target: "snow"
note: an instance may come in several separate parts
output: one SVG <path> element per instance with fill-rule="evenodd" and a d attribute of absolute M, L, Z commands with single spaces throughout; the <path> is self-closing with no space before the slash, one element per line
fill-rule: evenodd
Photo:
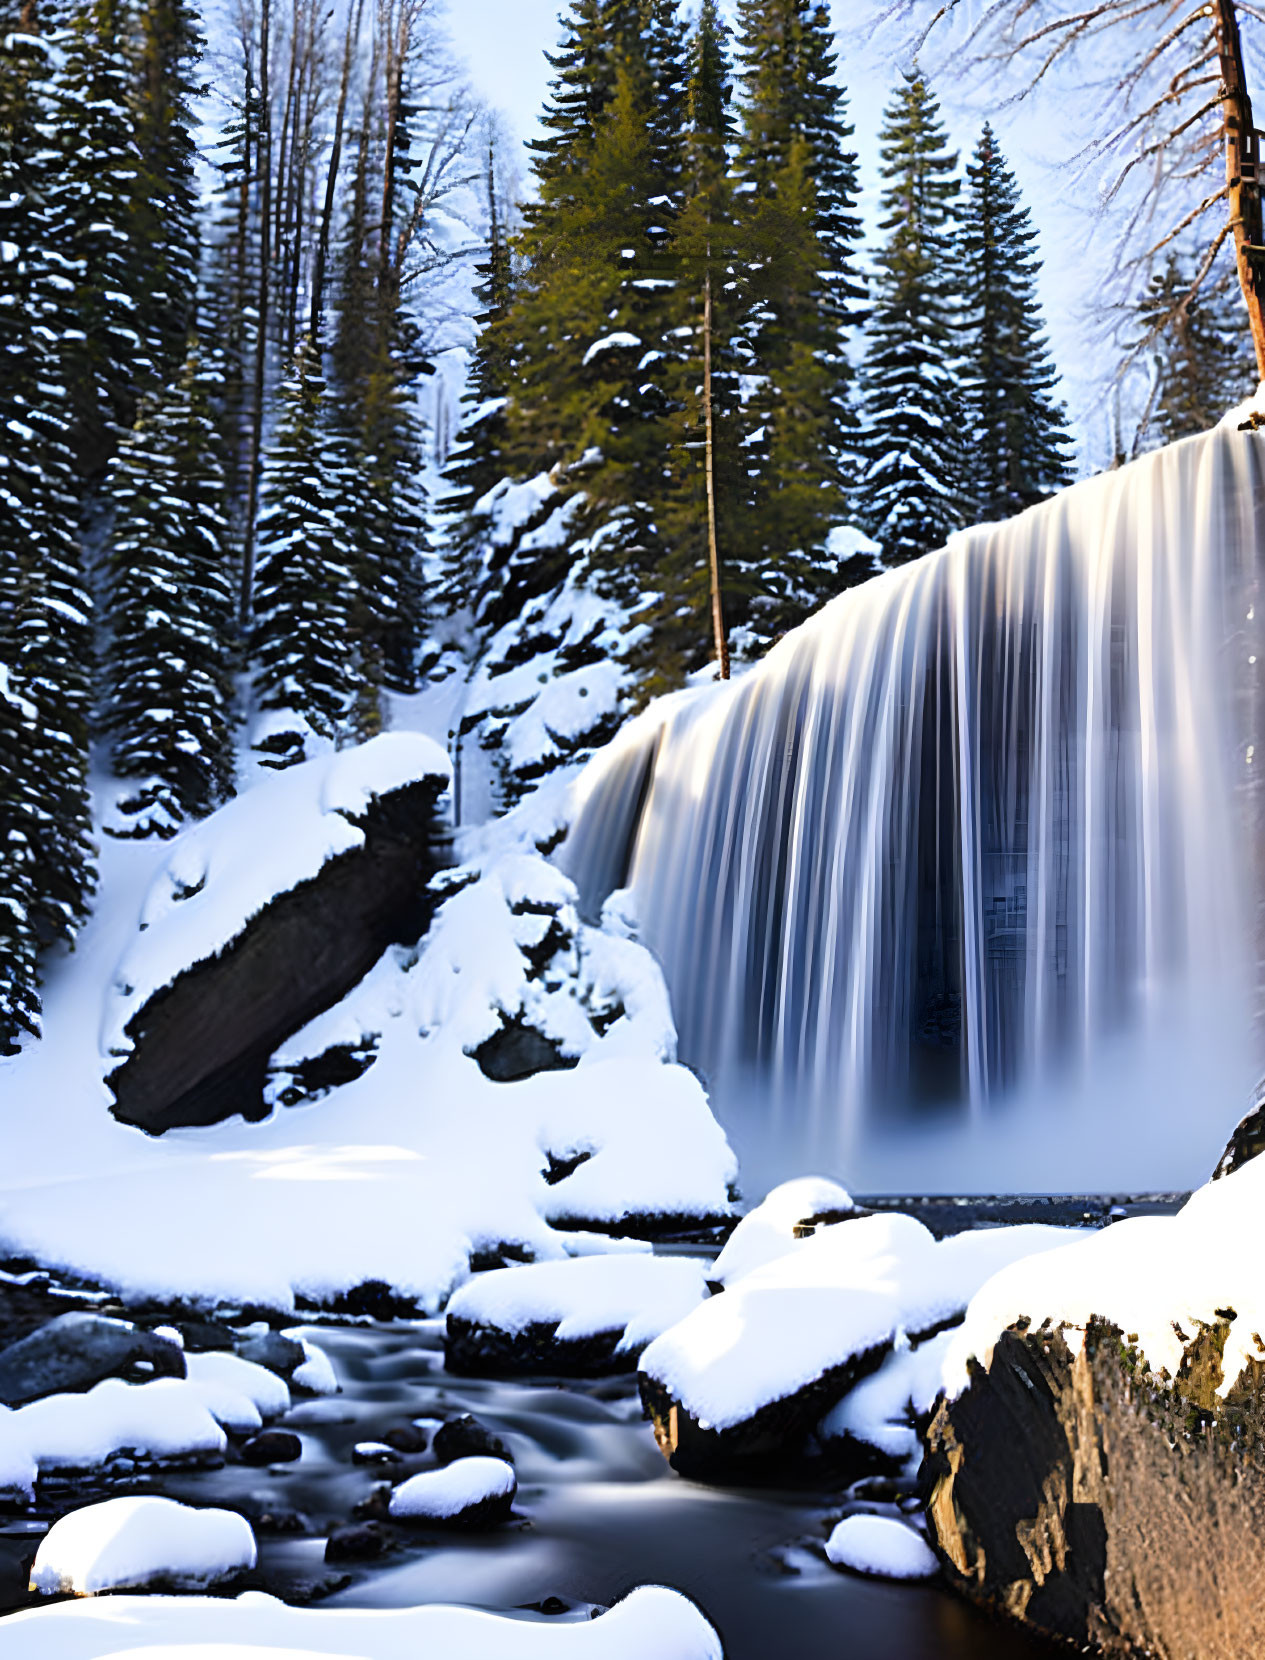
<path fill-rule="evenodd" d="M 1126 1219 L 1026 1263 L 1017 1263 L 987 1281 L 972 1300 L 964 1324 L 946 1354 L 942 1380 L 949 1395 L 958 1395 L 969 1381 L 968 1364 L 973 1357 L 988 1365 L 997 1336 L 1022 1317 L 1035 1327 L 1061 1329 L 1074 1350 L 1091 1318 L 1116 1324 L 1153 1373 L 1177 1377 L 1185 1348 L 1201 1327 L 1211 1327 L 1231 1315 L 1222 1359 L 1222 1380 L 1217 1393 L 1224 1398 L 1234 1386 L 1247 1362 L 1265 1359 L 1265 1283 L 1259 1269 L 1260 1218 L 1265 1207 L 1265 1157 L 1258 1157 L 1230 1176 L 1197 1190 L 1176 1217 L 1142 1216 Z"/>
<path fill-rule="evenodd" d="M 1004 1264 L 1065 1242 L 1066 1230 L 1030 1224 L 964 1234 L 939 1242 L 915 1218 L 894 1214 L 869 1216 L 823 1228 L 705 1302 L 651 1344 L 640 1359 L 641 1370 L 667 1390 L 703 1426 L 724 1429 L 746 1420 L 765 1404 L 791 1396 L 830 1371 L 864 1355 L 959 1316 L 977 1289 Z"/>
<path fill-rule="evenodd" d="M 292 1374 L 291 1382 L 294 1387 L 316 1396 L 329 1396 L 338 1393 L 340 1388 L 332 1365 L 325 1351 L 294 1329 L 283 1334 L 299 1341 L 303 1347 L 305 1358 Z"/>
<path fill-rule="evenodd" d="M 915 1419 L 929 1413 L 940 1390 L 944 1361 L 957 1332 L 952 1328 L 914 1346 L 895 1345 L 877 1371 L 864 1378 L 826 1414 L 818 1428 L 818 1438 L 825 1441 L 850 1437 L 875 1449 L 887 1457 L 905 1464 L 914 1473 L 923 1453 Z"/>
<path fill-rule="evenodd" d="M 58 1468 L 87 1469 L 104 1462 L 111 1454 L 125 1450 L 141 1456 L 164 1459 L 223 1453 L 227 1445 L 224 1431 L 208 1404 L 200 1387 L 183 1379 L 163 1378 L 135 1385 L 111 1377 L 86 1392 L 54 1394 L 19 1408 L 13 1415 L 13 1432 L 24 1439 L 41 1472 Z"/>
<path fill-rule="evenodd" d="M 656 1585 L 634 1589 L 622 1602 L 595 1619 L 510 1618 L 470 1609 L 430 1606 L 393 1610 L 292 1608 L 262 1593 L 250 1592 L 235 1599 L 192 1597 L 112 1597 L 106 1602 L 67 1602 L 18 1613 L 0 1621 L 0 1660 L 26 1660 L 34 1653 L 47 1660 L 280 1660 L 419 1660 L 602 1660 L 723 1660 L 720 1640 L 699 1610 L 678 1592 Z"/>
<path fill-rule="evenodd" d="M 834 1564 L 862 1574 L 900 1580 L 929 1578 L 939 1571 L 938 1561 L 923 1537 L 905 1522 L 886 1516 L 855 1514 L 840 1521 L 833 1530 L 826 1545 L 827 1558 Z"/>
<path fill-rule="evenodd" d="M 570 1342 L 614 1330 L 623 1331 L 616 1352 L 636 1351 L 695 1308 L 706 1297 L 705 1263 L 693 1258 L 621 1255 L 583 1257 L 561 1262 L 506 1268 L 478 1275 L 453 1296 L 447 1314 L 512 1335 L 534 1324 L 557 1324 L 556 1339 Z"/>
<path fill-rule="evenodd" d="M 641 338 L 626 331 L 616 331 L 594 342 L 587 350 L 583 359 L 583 366 L 586 367 L 597 357 L 613 350 L 636 348 L 643 344 Z"/>
<path fill-rule="evenodd" d="M 265 1419 L 283 1416 L 291 1407 L 290 1393 L 285 1381 L 267 1368 L 228 1352 L 213 1351 L 185 1355 L 188 1380 L 204 1392 L 209 1404 L 213 1398 L 246 1398 L 251 1404 L 257 1417 Z M 211 1409 L 227 1428 L 236 1428 L 212 1405 Z"/>
<path fill-rule="evenodd" d="M 186 1590 L 205 1589 L 255 1567 L 257 1546 L 249 1523 L 237 1513 L 220 1509 L 197 1509 L 157 1495 L 115 1498 L 74 1511 L 56 1522 L 39 1546 L 31 1572 L 31 1589 L 47 1596 L 68 1592 L 82 1596 L 159 1584 Z"/>
<path fill-rule="evenodd" d="M 794 1232 L 796 1226 L 815 1216 L 854 1209 L 854 1202 L 846 1190 L 832 1180 L 820 1177 L 802 1177 L 783 1183 L 768 1194 L 763 1202 L 741 1220 L 716 1260 L 708 1277 L 711 1282 L 726 1286 L 789 1251 L 796 1243 Z"/>
<path fill-rule="evenodd" d="M 6 1500 L 23 1499 L 30 1503 L 33 1497 L 38 1468 L 29 1441 L 19 1422 L 15 1412 L 7 1407 L 0 1407 L 0 1493 Z"/>
<path fill-rule="evenodd" d="M 113 1055 L 128 1052 L 127 1023 L 149 998 L 184 970 L 220 954 L 275 897 L 316 876 L 327 861 L 363 845 L 364 832 L 354 821 L 374 799 L 424 778 L 451 779 L 448 759 L 433 741 L 413 733 L 385 733 L 363 744 L 270 775 L 176 839 L 141 904 L 137 936 L 123 953 L 114 977 L 117 999 L 106 1020 L 104 1048 Z"/>
<path fill-rule="evenodd" d="M 133 956 L 134 992 L 219 943 L 269 886 L 244 867 L 268 863 L 290 844 L 290 795 L 301 825 L 352 826 L 312 806 L 321 777 L 324 802 L 356 808 L 384 768 L 349 751 L 252 782 L 241 797 L 172 844 L 103 839 L 101 901 L 72 953 L 51 955 L 45 1002 L 47 1039 L 0 1063 L 0 1097 L 6 1105 L 6 1165 L 0 1176 L 0 1248 L 137 1299 L 293 1309 L 299 1296 L 325 1302 L 367 1280 L 383 1280 L 433 1314 L 468 1276 L 471 1255 L 509 1245 L 535 1261 L 559 1261 L 598 1242 L 557 1230 L 555 1221 L 620 1231 L 628 1216 L 726 1215 L 736 1163 L 697 1078 L 675 1063 L 675 1035 L 666 990 L 654 959 L 615 921 L 612 933 L 580 922 L 570 881 L 535 851 L 567 819 L 566 783 L 551 781 L 499 823 L 466 838 L 470 863 L 448 877 L 447 898 L 421 948 L 392 947 L 347 998 L 293 1037 L 274 1058 L 276 1075 L 335 1044 L 366 1045 L 373 1061 L 361 1078 L 247 1124 L 240 1119 L 151 1138 L 112 1119 L 98 1035 L 107 998 L 115 1031 L 131 1005 L 108 993 L 121 958 Z M 488 1079 L 468 1051 L 514 1016 L 538 1025 L 578 1060 L 574 1068 L 505 1084 Z M 423 739 L 405 733 L 398 777 L 438 754 Z M 334 1387 L 327 1370 L 304 1365 L 295 1387 Z M 538 974 L 531 962 L 552 925 L 558 948 Z M 550 1186 L 549 1163 L 585 1155 L 572 1174 Z M 206 886 L 186 899 L 175 898 L 206 875 Z M 207 860 L 189 865 L 187 849 L 201 849 Z M 213 888 L 226 902 L 205 914 Z M 97 796 L 107 801 L 115 785 L 101 780 Z"/>
<path fill-rule="evenodd" d="M 410 1477 L 392 1490 L 388 1511 L 393 1519 L 424 1519 L 447 1520 L 456 1518 L 478 1505 L 497 1499 L 512 1499 L 518 1487 L 513 1466 L 502 1459 L 480 1455 L 458 1459 L 446 1466 Z"/>

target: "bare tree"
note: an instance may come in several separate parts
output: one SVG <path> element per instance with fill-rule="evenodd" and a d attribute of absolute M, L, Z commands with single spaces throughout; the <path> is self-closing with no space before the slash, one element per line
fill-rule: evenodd
<path fill-rule="evenodd" d="M 1079 155 L 1083 163 L 1115 163 L 1103 194 L 1104 204 L 1125 204 L 1121 265 L 1135 285 L 1149 276 L 1155 256 L 1179 240 L 1203 239 L 1190 293 L 1205 283 L 1227 241 L 1232 243 L 1260 373 L 1265 380 L 1265 256 L 1262 239 L 1258 141 L 1247 84 L 1239 22 L 1265 23 L 1265 12 L 1250 0 L 1091 0 L 1077 7 L 1058 0 L 986 0 L 968 29 L 964 61 L 993 70 L 1023 73 L 1013 95 L 1021 98 L 1066 65 L 1080 68 L 1084 84 L 1100 92 L 1107 125 Z M 961 10 L 961 0 L 893 0 L 884 17 L 903 16 L 918 28 L 911 45 L 916 53 L 937 29 Z"/>

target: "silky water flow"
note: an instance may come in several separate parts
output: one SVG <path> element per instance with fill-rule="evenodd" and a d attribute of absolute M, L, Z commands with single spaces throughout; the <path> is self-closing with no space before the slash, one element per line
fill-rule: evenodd
<path fill-rule="evenodd" d="M 1262 984 L 1261 617 L 1265 439 L 1234 421 L 1082 483 L 1010 521 L 961 533 L 944 549 L 839 596 L 738 680 L 656 703 L 585 771 L 563 860 L 592 916 L 614 889 L 630 888 L 641 936 L 662 962 L 677 1018 L 681 1059 L 699 1069 L 741 1157 L 749 1190 L 812 1167 L 835 1171 L 862 1191 L 1141 1191 L 1186 1187 L 1206 1178 L 1261 1069 Z"/>

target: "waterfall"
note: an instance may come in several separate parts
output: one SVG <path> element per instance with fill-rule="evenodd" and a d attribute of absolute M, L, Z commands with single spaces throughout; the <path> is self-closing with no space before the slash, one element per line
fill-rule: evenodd
<path fill-rule="evenodd" d="M 592 915 L 614 888 L 631 888 L 644 940 L 660 959 L 673 1000 L 682 1058 L 702 1072 L 754 1185 L 809 1168 L 831 1168 L 862 1189 L 1079 1191 L 1189 1185 L 1207 1175 L 1260 1063 L 1263 804 L 1259 795 L 1261 558 L 1265 537 L 1265 441 L 1233 422 L 1082 483 L 1010 521 L 960 533 L 946 548 L 837 597 L 737 681 L 655 704 L 585 770 L 563 859 Z"/>

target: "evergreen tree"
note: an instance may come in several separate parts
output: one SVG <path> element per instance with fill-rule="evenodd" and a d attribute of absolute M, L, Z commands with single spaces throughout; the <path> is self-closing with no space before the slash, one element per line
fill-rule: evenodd
<path fill-rule="evenodd" d="M 0 717 L 0 1048 L 11 1049 L 22 1031 L 32 1031 L 38 1010 L 35 953 L 52 942 L 69 942 L 85 917 L 95 878 L 87 777 L 87 735 L 92 636 L 77 533 L 80 503 L 71 444 L 71 408 L 61 347 L 74 325 L 73 303 L 79 274 L 70 257 L 75 204 L 68 188 L 56 139 L 57 98 L 55 58 L 49 39 L 29 28 L 0 58 L 0 273 L 5 303 L 0 308 L 0 428 L 9 440 L 0 449 L 0 659 L 4 679 Z"/>
<path fill-rule="evenodd" d="M 965 320 L 962 366 L 962 398 L 965 415 L 967 510 L 972 523 L 1006 518 L 1054 492 L 1071 481 L 1064 411 L 1052 395 L 1058 376 L 1049 358 L 1036 293 L 1039 266 L 1031 221 L 990 127 L 986 124 L 968 172 L 962 243 Z"/>
<path fill-rule="evenodd" d="M 882 177 L 881 226 L 888 237 L 879 255 L 864 374 L 867 465 L 858 497 L 863 527 L 881 544 L 888 566 L 904 563 L 940 545 L 964 522 L 964 459 L 959 437 L 963 415 L 958 389 L 959 272 L 957 155 L 949 150 L 938 107 L 921 72 L 906 77 L 888 108 L 881 136 Z"/>
<path fill-rule="evenodd" d="M 740 0 L 739 60 L 744 91 L 743 128 L 736 171 L 747 266 L 747 324 L 753 392 L 747 402 L 745 447 L 752 477 L 747 558 L 756 592 L 750 618 L 758 634 L 768 639 L 800 620 L 808 609 L 839 587 L 870 574 L 867 569 L 832 571 L 824 558 L 827 531 L 844 516 L 855 428 L 847 334 L 860 317 L 866 292 L 855 261 L 862 228 L 856 213 L 858 179 L 844 92 L 835 79 L 834 31 L 828 7 L 817 0 Z"/>
<path fill-rule="evenodd" d="M 63 346 L 73 403 L 76 453 L 81 470 L 91 477 L 105 465 L 120 433 L 132 424 L 138 389 L 154 380 L 155 368 L 147 356 L 142 301 L 151 254 L 136 237 L 141 168 L 133 109 L 134 79 L 124 0 L 78 0 L 61 40 L 62 60 L 57 82 L 56 130 L 68 235 L 65 251 L 76 267 L 76 288 L 72 303 L 73 327 L 67 330 Z"/>
<path fill-rule="evenodd" d="M 106 475 L 114 516 L 108 551 L 109 590 L 105 728 L 111 737 L 114 770 L 135 787 L 119 804 L 115 834 L 170 836 L 189 818 L 204 816 L 227 797 L 232 787 L 232 688 L 228 648 L 234 617 L 234 590 L 226 546 L 224 483 L 210 408 L 210 386 L 193 347 L 177 385 L 145 402 L 135 428 L 125 437 Z"/>
<path fill-rule="evenodd" d="M 358 605 L 356 532 L 351 520 L 353 494 L 345 443 L 331 430 L 318 346 L 305 337 L 281 389 L 278 424 L 266 457 L 258 538 L 260 551 L 255 590 L 253 644 L 255 692 L 260 708 L 270 716 L 255 746 L 273 765 L 284 766 L 305 758 L 311 737 L 339 740 L 349 731 L 364 687 L 362 648 L 355 627 Z"/>
<path fill-rule="evenodd" d="M 1234 404 L 1250 396 L 1256 385 L 1256 366 L 1249 333 L 1244 329 L 1240 296 L 1233 281 L 1211 282 L 1192 294 L 1193 271 L 1190 262 L 1174 251 L 1153 279 L 1140 307 L 1140 318 L 1150 339 L 1147 351 L 1153 374 L 1153 393 L 1139 441 L 1150 445 L 1163 444 L 1209 430 Z"/>

